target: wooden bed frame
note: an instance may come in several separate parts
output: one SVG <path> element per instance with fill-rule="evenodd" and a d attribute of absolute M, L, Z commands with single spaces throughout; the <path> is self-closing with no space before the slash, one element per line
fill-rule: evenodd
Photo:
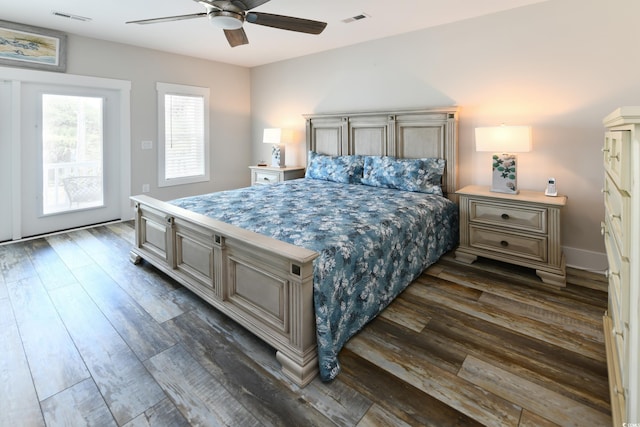
<path fill-rule="evenodd" d="M 302 387 L 308 384 L 318 373 L 313 295 L 313 260 L 319 255 L 315 252 L 209 218 L 143 195 L 130 197 L 134 201 L 136 241 L 130 255 L 132 262 L 137 263 L 144 259 L 185 286 L 275 348 L 277 358 L 285 375 Z M 404 158 L 439 157 L 448 160 L 442 189 L 454 202 L 457 185 L 457 108 L 442 108 L 425 110 L 336 114 L 305 115 L 307 148 L 320 154 L 339 155 L 357 154 L 368 155 L 386 155 Z"/>

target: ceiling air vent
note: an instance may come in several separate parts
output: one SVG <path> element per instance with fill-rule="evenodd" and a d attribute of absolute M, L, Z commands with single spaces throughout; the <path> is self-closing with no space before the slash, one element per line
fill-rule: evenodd
<path fill-rule="evenodd" d="M 347 18 L 342 20 L 343 23 L 350 23 L 368 18 L 371 16 L 365 13 L 363 13 L 352 17 Z"/>
<path fill-rule="evenodd" d="M 92 21 L 92 18 L 85 17 L 66 13 L 57 11 L 52 11 L 52 14 L 56 16 L 80 21 L 85 22 Z"/>

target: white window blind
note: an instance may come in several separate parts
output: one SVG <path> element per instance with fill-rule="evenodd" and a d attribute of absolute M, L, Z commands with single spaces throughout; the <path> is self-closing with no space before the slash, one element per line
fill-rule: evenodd
<path fill-rule="evenodd" d="M 204 164 L 204 101 L 202 97 L 165 94 L 165 176 L 167 180 L 172 179 L 204 175 L 205 171 Z"/>
<path fill-rule="evenodd" d="M 159 142 L 158 147 L 159 187 L 206 181 L 209 181 L 209 129 L 208 124 L 209 108 L 209 89 L 190 86 L 162 83 L 157 83 L 158 99 Z"/>

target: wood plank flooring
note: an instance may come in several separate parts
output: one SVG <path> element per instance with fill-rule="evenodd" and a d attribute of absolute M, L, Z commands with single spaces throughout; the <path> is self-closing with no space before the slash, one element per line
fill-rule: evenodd
<path fill-rule="evenodd" d="M 282 375 L 271 348 L 146 263 L 134 267 L 127 258 L 133 239 L 132 223 L 119 223 L 0 246 L 0 426 L 439 426 L 611 426 L 607 373 L 601 321 L 607 300 L 602 278 L 580 272 L 570 277 L 567 289 L 559 290 L 542 285 L 532 271 L 482 260 L 470 266 L 459 264 L 448 256 L 426 271 L 383 313 L 348 343 L 340 354 L 342 373 L 330 384 L 316 380 L 301 390 Z"/>

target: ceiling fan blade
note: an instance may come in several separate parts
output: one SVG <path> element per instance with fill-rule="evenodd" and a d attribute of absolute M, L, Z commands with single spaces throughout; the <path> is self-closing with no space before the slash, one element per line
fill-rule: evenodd
<path fill-rule="evenodd" d="M 236 47 L 236 46 L 248 44 L 249 42 L 245 32 L 242 27 L 235 30 L 224 30 L 224 33 L 231 47 Z"/>
<path fill-rule="evenodd" d="M 250 12 L 245 17 L 246 21 L 255 24 L 281 29 L 312 34 L 319 34 L 324 30 L 327 25 L 327 23 L 305 19 L 266 13 Z"/>
<path fill-rule="evenodd" d="M 232 4 L 246 11 L 250 10 L 270 1 L 271 0 L 232 0 Z"/>
<path fill-rule="evenodd" d="M 131 23 L 143 25 L 150 24 L 165 22 L 184 20 L 202 17 L 207 17 L 207 12 L 198 13 L 194 14 L 173 16 L 167 17 L 148 19 L 141 20 L 131 21 L 126 22 L 126 24 L 131 24 Z"/>

